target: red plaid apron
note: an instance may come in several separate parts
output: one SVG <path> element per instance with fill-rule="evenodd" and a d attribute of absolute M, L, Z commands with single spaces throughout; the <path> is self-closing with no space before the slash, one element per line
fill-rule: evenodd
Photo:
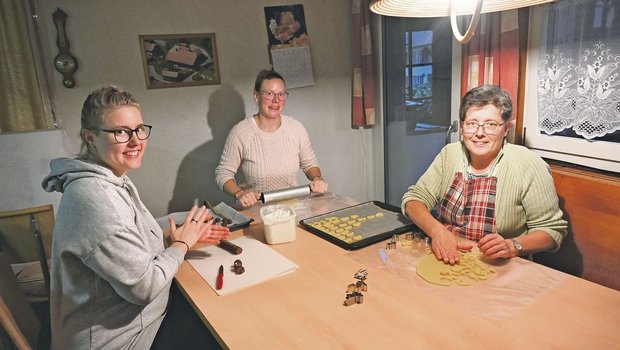
<path fill-rule="evenodd" d="M 495 176 L 465 180 L 463 173 L 457 172 L 453 181 L 449 189 L 442 199 L 438 208 L 438 218 L 448 230 L 459 234 L 460 236 L 477 242 L 485 235 L 496 232 L 495 209 L 496 188 L 497 180 Z"/>

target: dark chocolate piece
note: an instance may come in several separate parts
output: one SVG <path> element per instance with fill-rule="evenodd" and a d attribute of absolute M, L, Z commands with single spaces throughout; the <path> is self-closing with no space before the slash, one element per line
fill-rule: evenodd
<path fill-rule="evenodd" d="M 242 265 L 242 261 L 238 259 L 234 261 L 233 267 L 233 271 L 237 274 L 242 274 L 245 270 L 245 269 Z"/>

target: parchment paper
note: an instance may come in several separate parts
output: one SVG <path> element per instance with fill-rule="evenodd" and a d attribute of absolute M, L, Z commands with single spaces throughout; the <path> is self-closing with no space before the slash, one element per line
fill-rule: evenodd
<path fill-rule="evenodd" d="M 441 286 L 432 284 L 424 280 L 417 274 L 416 267 L 417 262 L 428 253 L 424 239 L 406 248 L 399 242 L 394 250 L 385 250 L 386 242 L 381 242 L 357 251 L 347 252 L 350 256 L 359 261 L 369 272 L 370 277 L 374 269 L 382 270 L 410 282 L 412 296 L 416 296 L 415 289 L 424 289 L 444 298 L 465 311 L 492 319 L 502 320 L 516 314 L 539 297 L 555 286 L 567 276 L 563 273 L 546 267 L 525 259 L 519 258 L 494 260 L 488 263 L 497 271 L 496 276 L 485 281 L 481 281 L 470 286 Z M 380 250 L 384 251 L 383 255 L 385 259 L 381 258 Z"/>

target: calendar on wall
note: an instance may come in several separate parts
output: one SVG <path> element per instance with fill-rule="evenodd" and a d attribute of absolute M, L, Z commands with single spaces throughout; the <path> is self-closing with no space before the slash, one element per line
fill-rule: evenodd
<path fill-rule="evenodd" d="M 264 8 L 265 14 L 265 21 L 269 42 L 269 49 L 270 59 L 274 70 L 281 74 L 285 78 L 287 88 L 293 88 L 314 85 L 309 43 L 303 7 L 300 3 L 296 5 L 274 6 Z"/>
<path fill-rule="evenodd" d="M 287 88 L 293 88 L 314 85 L 312 67 L 309 46 L 301 46 L 299 47 L 282 48 L 280 49 L 270 50 L 271 57 L 274 70 L 281 74 L 285 79 Z"/>

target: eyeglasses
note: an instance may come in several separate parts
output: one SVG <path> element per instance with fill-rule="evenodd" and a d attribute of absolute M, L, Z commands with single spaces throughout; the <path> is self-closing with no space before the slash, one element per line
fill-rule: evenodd
<path fill-rule="evenodd" d="M 505 123 L 499 124 L 495 122 L 487 122 L 480 124 L 476 121 L 468 121 L 463 123 L 463 132 L 466 134 L 473 134 L 477 133 L 478 129 L 482 127 L 484 133 L 490 135 L 496 135 L 500 129 Z"/>
<path fill-rule="evenodd" d="M 92 130 L 104 131 L 102 132 L 112 133 L 117 143 L 125 143 L 129 142 L 133 135 L 135 132 L 135 134 L 139 140 L 143 140 L 147 139 L 150 135 L 151 130 L 152 126 L 150 125 L 143 125 L 134 129 L 121 128 L 115 129 L 94 129 Z"/>
<path fill-rule="evenodd" d="M 268 100 L 274 100 L 276 96 L 277 96 L 279 100 L 286 100 L 289 95 L 289 92 L 282 92 L 278 93 L 271 91 L 264 91 L 260 90 L 259 93 L 263 94 L 264 98 Z"/>

